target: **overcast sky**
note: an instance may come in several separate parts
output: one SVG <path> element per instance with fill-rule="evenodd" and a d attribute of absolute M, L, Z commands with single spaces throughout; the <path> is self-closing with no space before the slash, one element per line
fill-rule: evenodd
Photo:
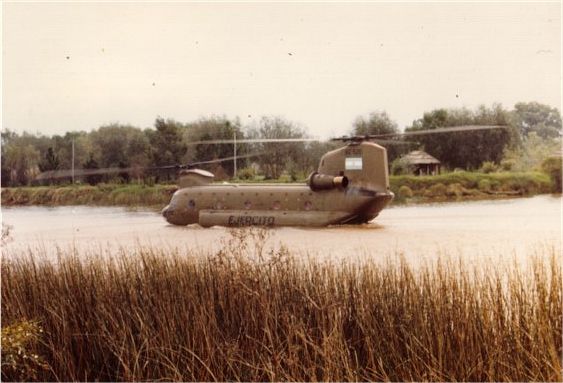
<path fill-rule="evenodd" d="M 49 135 L 74 130 L 92 130 L 111 121 L 143 127 L 152 126 L 157 115 L 185 122 L 212 115 L 238 116 L 245 125 L 264 115 L 277 115 L 305 126 L 310 134 L 322 138 L 349 132 L 355 117 L 384 109 L 402 128 L 432 109 L 442 107 L 468 107 L 499 102 L 509 109 L 518 101 L 539 101 L 559 108 L 561 104 L 561 7 L 556 3 L 476 3 L 470 4 L 448 3 L 396 4 L 374 3 L 341 4 L 183 3 L 56 3 L 3 3 L 3 49 L 2 126 L 16 131 L 40 132 Z"/>

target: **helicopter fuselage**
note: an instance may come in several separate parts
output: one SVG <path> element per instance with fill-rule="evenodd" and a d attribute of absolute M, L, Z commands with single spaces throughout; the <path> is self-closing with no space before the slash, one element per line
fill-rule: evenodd
<path fill-rule="evenodd" d="M 180 189 L 173 195 L 169 205 L 161 212 L 168 222 L 177 225 L 186 225 L 196 223 L 204 227 L 218 226 L 323 226 L 335 224 L 357 224 L 371 221 L 394 198 L 389 186 L 386 149 L 374 143 L 364 141 L 350 143 L 343 147 L 327 153 L 322 157 L 317 171 L 311 174 L 306 184 L 212 184 L 213 174 L 200 169 L 192 169 L 180 174 L 179 184 Z"/>
<path fill-rule="evenodd" d="M 179 225 L 198 223 L 203 227 L 218 226 L 324 226 L 334 224 L 363 223 L 375 218 L 393 197 L 391 192 L 377 192 L 361 188 L 350 187 L 342 190 L 337 189 L 318 191 L 312 191 L 307 184 L 287 185 L 231 184 L 227 185 L 218 185 L 198 186 L 177 190 L 170 203 L 162 212 L 168 223 Z"/>

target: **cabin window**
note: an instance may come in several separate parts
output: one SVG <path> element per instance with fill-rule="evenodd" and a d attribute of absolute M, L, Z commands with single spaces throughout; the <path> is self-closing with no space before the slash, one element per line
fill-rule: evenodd
<path fill-rule="evenodd" d="M 194 209 L 196 204 L 195 205 L 195 201 L 192 199 L 190 199 L 188 203 L 188 208 L 190 209 Z"/>
<path fill-rule="evenodd" d="M 273 209 L 275 210 L 279 210 L 281 208 L 281 204 L 280 201 L 274 201 L 273 204 Z"/>
<path fill-rule="evenodd" d="M 244 206 L 246 210 L 247 208 L 247 210 L 251 208 L 252 206 L 252 205 L 251 201 L 247 201 L 249 200 L 245 201 Z"/>
<path fill-rule="evenodd" d="M 310 201 L 306 201 L 304 205 L 305 210 L 308 211 L 312 209 L 312 203 Z"/>
<path fill-rule="evenodd" d="M 347 157 L 345 160 L 345 169 L 348 170 L 362 170 L 362 158 L 360 157 Z"/>

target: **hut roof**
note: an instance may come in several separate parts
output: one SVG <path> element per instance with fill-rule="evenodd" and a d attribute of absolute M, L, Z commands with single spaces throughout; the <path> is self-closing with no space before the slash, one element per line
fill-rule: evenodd
<path fill-rule="evenodd" d="M 408 162 L 407 163 L 411 165 L 422 164 L 440 164 L 440 161 L 426 152 L 417 150 L 418 151 L 413 151 L 404 156 L 403 159 Z"/>

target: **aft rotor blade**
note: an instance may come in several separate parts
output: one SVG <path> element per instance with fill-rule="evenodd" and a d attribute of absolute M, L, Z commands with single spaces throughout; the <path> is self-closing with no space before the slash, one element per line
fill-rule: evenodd
<path fill-rule="evenodd" d="M 374 142 L 381 145 L 401 145 L 418 144 L 417 142 L 409 141 L 395 140 L 391 139 L 387 140 L 383 139 L 375 138 L 375 136 L 371 136 L 348 136 L 338 137 L 330 139 L 332 141 L 353 142 L 359 143 L 365 141 Z"/>
<path fill-rule="evenodd" d="M 395 133 L 376 135 L 370 135 L 369 138 L 378 138 L 393 137 L 402 136 L 400 137 L 408 136 L 412 136 L 432 134 L 447 133 L 459 132 L 472 131 L 485 130 L 504 129 L 509 127 L 506 125 L 465 125 L 463 126 L 447 127 L 441 128 L 420 130 L 416 131 L 411 131 L 400 133 Z"/>
<path fill-rule="evenodd" d="M 403 145 L 418 144 L 417 142 L 409 141 L 390 140 L 374 139 L 372 141 L 378 144 L 383 145 Z"/>
<path fill-rule="evenodd" d="M 279 143 L 290 142 L 311 142 L 320 141 L 319 139 L 313 138 L 265 138 L 261 139 L 237 139 L 236 141 L 232 139 L 224 139 L 212 140 L 196 141 L 187 143 L 187 145 L 212 144 L 223 144 L 256 143 L 266 143 L 275 142 Z"/>

